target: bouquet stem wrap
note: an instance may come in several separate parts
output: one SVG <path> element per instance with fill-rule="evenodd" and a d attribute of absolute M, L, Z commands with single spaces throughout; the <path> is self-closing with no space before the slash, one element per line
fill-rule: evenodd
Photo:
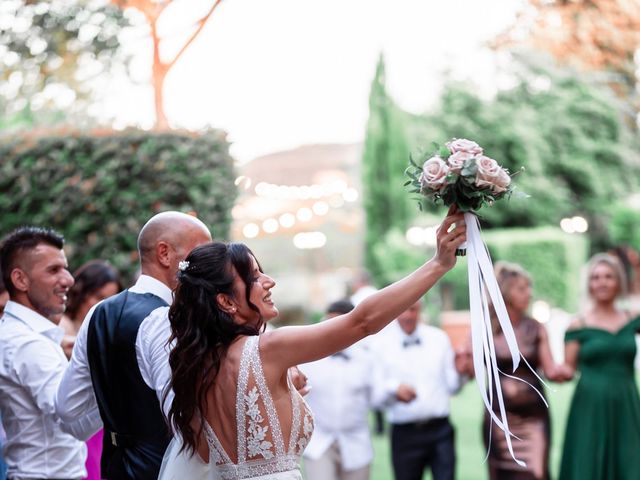
<path fill-rule="evenodd" d="M 516 339 L 494 272 L 493 266 L 486 247 L 480 236 L 480 226 L 477 216 L 472 213 L 464 213 L 467 230 L 467 252 L 473 358 L 476 380 L 486 409 L 497 426 L 504 432 L 509 452 L 518 465 L 527 466 L 523 461 L 516 459 L 511 440 L 512 434 L 509 430 L 504 402 L 500 385 L 499 370 L 497 365 L 487 293 L 491 299 L 500 325 L 512 357 L 513 371 L 518 368 L 521 356 Z M 499 417 L 493 410 L 493 400 L 494 384 L 499 408 Z"/>

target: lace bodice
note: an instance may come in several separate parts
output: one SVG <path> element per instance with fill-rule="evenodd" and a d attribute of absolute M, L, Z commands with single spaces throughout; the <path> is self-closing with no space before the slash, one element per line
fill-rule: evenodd
<path fill-rule="evenodd" d="M 210 464 L 216 465 L 219 476 L 222 480 L 244 479 L 290 471 L 298 468 L 299 459 L 310 439 L 313 429 L 313 419 L 311 411 L 289 380 L 292 413 L 291 418 L 291 434 L 286 445 L 283 435 L 280 420 L 263 373 L 259 352 L 259 336 L 252 336 L 247 338 L 242 352 L 238 377 L 236 403 L 237 435 L 237 464 L 233 462 L 222 446 L 211 426 L 205 420 L 205 431 L 210 453 Z"/>

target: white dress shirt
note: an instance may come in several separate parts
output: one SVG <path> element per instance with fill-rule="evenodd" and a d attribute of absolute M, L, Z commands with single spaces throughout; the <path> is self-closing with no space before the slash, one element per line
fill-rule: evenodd
<path fill-rule="evenodd" d="M 15 302 L 9 301 L 0 320 L 0 408 L 7 437 L 4 453 L 8 468 L 8 476 L 13 479 L 52 478 L 82 478 L 86 476 L 85 465 L 86 445 L 61 430 L 55 415 L 54 402 L 55 393 L 66 366 L 67 361 L 60 344 L 65 331 L 33 310 Z"/>
<path fill-rule="evenodd" d="M 55 409 L 63 423 L 63 428 L 77 438 L 85 440 L 102 428 L 102 424 L 92 384 L 87 352 L 87 335 L 89 323 L 95 306 L 88 313 L 78 333 L 70 362 L 60 383 L 55 400 Z M 141 324 L 136 337 L 136 355 L 140 371 L 144 381 L 150 388 L 154 389 L 161 401 L 163 390 L 170 376 L 168 361 L 168 351 L 165 347 L 170 335 L 170 326 L 166 315 L 154 315 L 153 311 Z M 135 285 L 128 290 L 133 293 L 151 293 L 163 299 L 168 304 L 172 304 L 172 292 L 165 284 L 147 275 L 141 275 Z M 161 307 L 157 310 L 167 311 L 168 307 Z"/>
<path fill-rule="evenodd" d="M 412 335 L 406 335 L 396 320 L 377 335 L 372 347 L 375 358 L 374 371 L 373 401 L 377 405 L 385 408 L 388 421 L 394 424 L 400 424 L 445 417 L 450 414 L 450 396 L 456 393 L 462 385 L 462 379 L 455 369 L 454 354 L 450 341 L 446 333 L 438 328 L 419 323 Z M 410 402 L 404 403 L 397 400 L 396 394 L 399 384 L 410 384 L 416 391 L 416 398 Z"/>
<path fill-rule="evenodd" d="M 371 464 L 373 453 L 368 423 L 368 416 L 371 394 L 371 375 L 372 361 L 370 353 L 360 345 L 354 345 L 343 352 L 346 357 L 336 355 L 298 366 L 307 377 L 311 390 L 305 398 L 314 414 L 314 431 L 311 439 L 304 452 L 304 457 L 313 460 L 320 458 L 334 442 L 338 442 L 341 459 L 342 468 L 350 472 Z"/>
<path fill-rule="evenodd" d="M 351 303 L 356 306 L 360 303 L 366 298 L 372 295 L 378 291 L 377 288 L 370 285 L 365 285 L 357 290 L 350 298 Z"/>

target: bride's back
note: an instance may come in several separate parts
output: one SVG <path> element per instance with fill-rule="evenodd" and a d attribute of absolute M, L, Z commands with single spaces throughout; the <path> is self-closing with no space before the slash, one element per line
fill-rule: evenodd
<path fill-rule="evenodd" d="M 296 469 L 300 456 L 312 433 L 313 423 L 310 411 L 285 374 L 281 375 L 265 374 L 259 351 L 259 336 L 241 336 L 229 346 L 226 355 L 222 358 L 216 379 L 208 394 L 208 410 L 204 414 L 210 462 L 218 466 L 222 478 L 247 478 L 278 473 Z"/>

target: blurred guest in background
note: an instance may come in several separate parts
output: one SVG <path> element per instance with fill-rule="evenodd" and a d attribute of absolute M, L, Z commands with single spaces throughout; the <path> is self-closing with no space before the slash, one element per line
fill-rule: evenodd
<path fill-rule="evenodd" d="M 301 365 L 300 368 L 307 377 L 311 390 L 305 399 L 314 413 L 315 426 L 313 435 L 304 453 L 304 463 L 307 480 L 368 480 L 370 475 L 370 466 L 373 456 L 373 451 L 368 424 L 368 416 L 371 394 L 371 372 L 372 364 L 370 351 L 358 343 L 342 351 L 314 362 Z M 348 299 L 332 303 L 327 310 L 326 319 L 350 312 L 355 307 Z"/>
<path fill-rule="evenodd" d="M 354 307 L 358 305 L 363 300 L 377 291 L 377 288 L 372 285 L 372 281 L 370 273 L 365 270 L 360 270 L 355 277 L 351 286 L 352 296 L 351 294 L 350 300 Z"/>
<path fill-rule="evenodd" d="M 490 415 L 485 411 L 483 430 L 484 441 L 489 453 L 488 462 L 490 480 L 549 480 L 550 415 L 543 399 L 543 387 L 539 377 L 522 361 L 512 378 L 502 375 L 500 380 L 509 429 L 518 438 L 513 440 L 513 448 L 516 458 L 525 462 L 527 467 L 520 467 L 513 459 L 508 449 L 503 431 L 492 421 Z M 533 370 L 540 369 L 549 380 L 562 381 L 570 379 L 573 375 L 567 368 L 555 364 L 551 352 L 547 332 L 543 325 L 532 318 L 527 314 L 532 294 L 532 284 L 530 276 L 520 265 L 506 262 L 497 262 L 495 266 L 496 277 L 521 353 Z M 500 371 L 512 373 L 512 358 L 506 341 L 492 306 L 492 325 L 497 364 Z M 494 402 L 494 411 L 500 415 L 498 402 Z M 497 393 L 494 386 L 494 399 Z"/>
<path fill-rule="evenodd" d="M 430 468 L 434 480 L 453 480 L 455 476 L 454 430 L 449 420 L 451 396 L 459 391 L 464 379 L 458 371 L 463 369 L 464 361 L 457 365 L 451 343 L 446 333 L 440 329 L 420 322 L 421 303 L 418 301 L 402 314 L 372 342 L 373 354 L 377 356 L 374 366 L 373 402 L 386 408 L 385 412 L 391 427 L 391 444 L 393 468 L 396 480 L 410 480 L 421 479 L 426 468 Z"/>
<path fill-rule="evenodd" d="M 589 261 L 586 280 L 589 303 L 585 311 L 577 316 L 570 326 L 565 337 L 565 360 L 569 366 L 580 371 L 580 377 L 573 396 L 567 423 L 560 474 L 562 480 L 628 480 L 640 478 L 640 399 L 635 379 L 634 361 L 636 350 L 635 335 L 640 328 L 640 318 L 617 306 L 616 301 L 625 294 L 625 274 L 619 261 L 610 254 L 597 254 Z"/>
<path fill-rule="evenodd" d="M 64 328 L 66 335 L 62 345 L 66 355 L 70 358 L 78 331 L 88 312 L 96 303 L 121 291 L 122 289 L 118 273 L 109 263 L 101 260 L 93 260 L 84 264 L 73 273 L 75 282 L 69 291 L 66 311 L 60 322 L 60 326 Z M 87 455 L 86 464 L 88 480 L 100 480 L 100 466 L 103 438 L 103 430 L 101 429 L 87 440 Z"/>
<path fill-rule="evenodd" d="M 376 292 L 377 288 L 373 286 L 371 274 L 366 269 L 360 269 L 357 273 L 351 285 L 351 292 L 350 301 L 355 307 L 366 298 Z M 373 410 L 375 422 L 374 423 L 374 431 L 376 435 L 382 435 L 384 432 L 384 418 L 383 411 L 374 406 Z M 359 344 L 365 348 L 369 348 L 372 341 L 372 337 L 371 337 L 362 340 Z"/>
<path fill-rule="evenodd" d="M 60 322 L 60 326 L 64 329 L 68 340 L 62 344 L 68 358 L 70 358 L 75 339 L 88 311 L 98 302 L 115 294 L 122 290 L 118 272 L 107 262 L 100 260 L 93 260 L 84 264 L 73 273 L 75 284 L 69 291 L 66 311 Z"/>

